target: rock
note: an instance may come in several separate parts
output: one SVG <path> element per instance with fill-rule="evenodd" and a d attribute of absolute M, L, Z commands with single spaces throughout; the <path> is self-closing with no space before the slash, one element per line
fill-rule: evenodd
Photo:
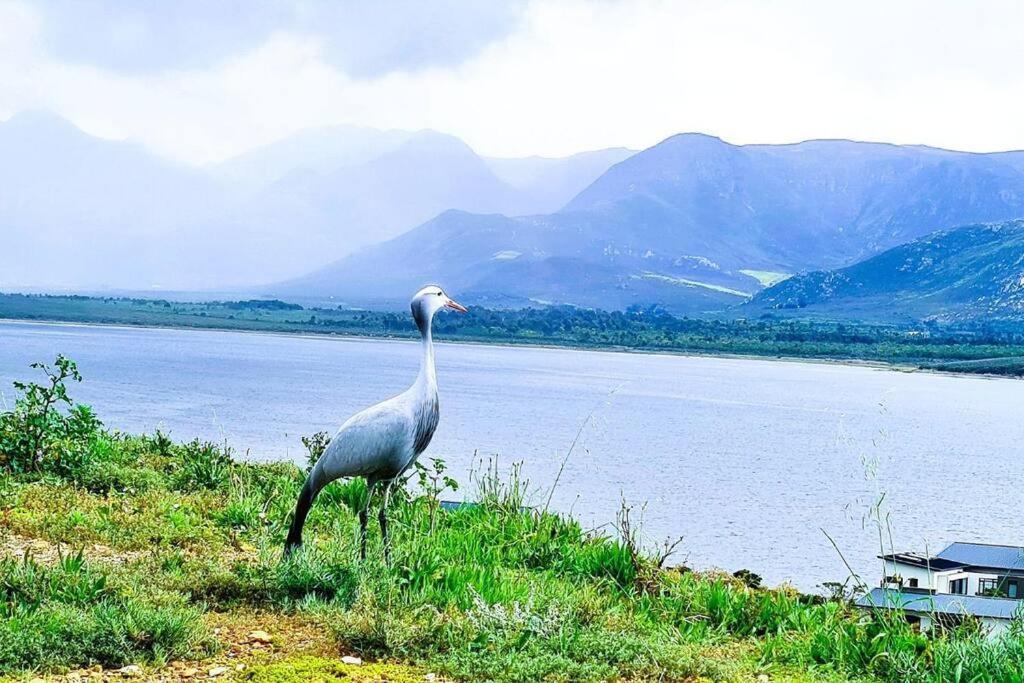
<path fill-rule="evenodd" d="M 271 642 L 271 636 L 267 632 L 260 630 L 250 632 L 248 636 L 250 642 L 254 642 L 268 644 Z"/>
<path fill-rule="evenodd" d="M 129 676 L 134 677 L 142 675 L 142 671 L 139 666 L 134 664 L 125 666 L 116 671 L 123 676 Z"/>
<path fill-rule="evenodd" d="M 243 671 L 246 669 L 246 665 L 244 663 L 240 663 L 235 666 L 235 670 L 239 672 Z"/>
<path fill-rule="evenodd" d="M 341 659 L 342 663 L 350 665 L 362 665 L 363 661 L 361 658 L 353 656 L 343 656 Z"/>
<path fill-rule="evenodd" d="M 188 678 L 195 677 L 199 672 L 198 668 L 190 667 L 182 669 L 180 673 L 182 677 Z"/>
<path fill-rule="evenodd" d="M 218 677 L 228 672 L 228 667 L 224 666 L 220 666 L 212 668 L 208 672 L 208 674 L 211 678 Z"/>
<path fill-rule="evenodd" d="M 424 677 L 426 681 L 428 681 L 432 682 L 436 680 L 436 674 L 434 673 L 426 673 Z"/>
<path fill-rule="evenodd" d="M 767 683 L 771 680 L 767 674 L 762 674 L 758 675 L 757 680 L 760 683 Z"/>

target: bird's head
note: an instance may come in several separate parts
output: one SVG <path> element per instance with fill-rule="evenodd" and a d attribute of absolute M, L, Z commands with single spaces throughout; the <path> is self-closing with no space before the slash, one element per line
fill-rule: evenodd
<path fill-rule="evenodd" d="M 447 296 L 441 288 L 435 285 L 427 285 L 419 290 L 414 296 L 410 304 L 413 317 L 419 329 L 422 333 L 435 314 L 442 309 L 448 309 L 463 313 L 467 311 L 465 307 Z"/>

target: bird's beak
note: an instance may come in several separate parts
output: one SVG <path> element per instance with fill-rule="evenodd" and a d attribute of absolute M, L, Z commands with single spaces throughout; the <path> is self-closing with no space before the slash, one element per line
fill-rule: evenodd
<path fill-rule="evenodd" d="M 446 297 L 445 307 L 458 312 L 462 313 L 466 313 L 468 309 L 466 307 L 451 299 Z"/>

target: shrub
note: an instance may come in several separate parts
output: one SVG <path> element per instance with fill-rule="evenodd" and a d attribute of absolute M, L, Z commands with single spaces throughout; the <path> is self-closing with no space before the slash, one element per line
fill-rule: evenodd
<path fill-rule="evenodd" d="M 208 489 L 213 490 L 225 487 L 228 483 L 232 465 L 230 447 L 222 447 L 210 442 L 205 442 L 195 439 L 179 448 L 176 461 L 177 469 L 174 475 L 175 485 L 182 490 Z"/>
<path fill-rule="evenodd" d="M 90 408 L 72 401 L 67 393 L 67 381 L 82 381 L 76 363 L 59 354 L 52 367 L 42 363 L 32 363 L 31 368 L 42 370 L 47 380 L 44 384 L 15 381 L 14 388 L 22 394 L 16 401 L 14 409 L 0 414 L 0 467 L 15 473 L 38 473 L 46 469 L 62 475 L 79 465 L 87 453 L 89 442 L 102 426 Z"/>

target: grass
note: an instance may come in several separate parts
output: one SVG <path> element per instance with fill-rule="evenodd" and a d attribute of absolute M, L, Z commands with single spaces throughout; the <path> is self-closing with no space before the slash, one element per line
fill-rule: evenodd
<path fill-rule="evenodd" d="M 366 498 L 362 482 L 335 483 L 325 489 L 310 515 L 303 552 L 284 562 L 280 550 L 305 470 L 291 463 L 249 464 L 235 461 L 226 446 L 196 442 L 177 444 L 162 436 L 117 435 L 97 426 L 92 432 L 49 443 L 36 471 L 0 472 L 0 676 L 28 677 L 94 667 L 141 666 L 147 674 L 172 679 L 225 666 L 222 677 L 253 681 L 422 681 L 431 673 L 440 681 L 750 681 L 760 676 L 791 681 L 984 681 L 1020 683 L 1024 669 L 1024 640 L 1019 630 L 1001 640 L 987 640 L 971 628 L 933 636 L 915 632 L 899 617 L 858 612 L 845 601 L 805 597 L 789 589 L 754 589 L 737 576 L 666 569 L 639 549 L 631 530 L 617 538 L 588 534 L 572 519 L 526 507 L 529 487 L 514 473 L 480 472 L 466 493 L 479 504 L 448 511 L 438 509 L 436 478 L 424 477 L 425 490 L 410 485 L 392 501 L 393 561 L 385 565 L 378 536 L 371 536 L 371 558 L 357 561 L 355 508 Z M 340 655 L 358 655 L 368 663 L 360 667 L 341 663 Z"/>

